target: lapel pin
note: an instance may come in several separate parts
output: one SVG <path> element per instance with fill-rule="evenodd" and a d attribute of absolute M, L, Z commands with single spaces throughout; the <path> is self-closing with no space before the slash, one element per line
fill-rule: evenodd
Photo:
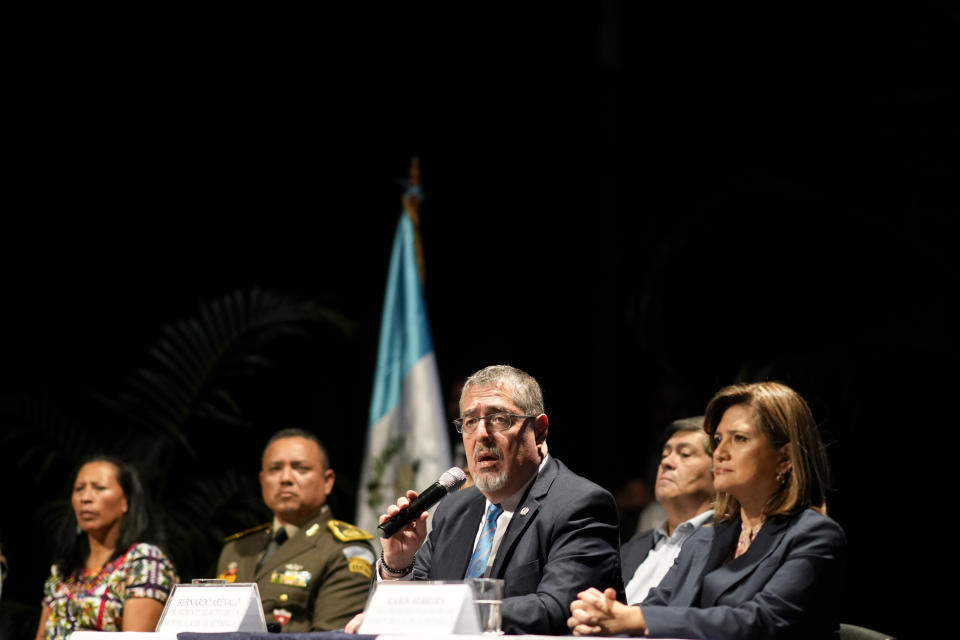
<path fill-rule="evenodd" d="M 527 515 L 528 511 L 529 513 L 529 508 L 525 506 L 520 511 L 520 515 L 523 516 Z"/>

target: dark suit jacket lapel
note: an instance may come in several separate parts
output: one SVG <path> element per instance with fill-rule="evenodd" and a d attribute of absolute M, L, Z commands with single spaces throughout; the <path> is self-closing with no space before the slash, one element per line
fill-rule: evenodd
<path fill-rule="evenodd" d="M 435 548 L 433 552 L 434 557 L 431 563 L 430 577 L 436 579 L 448 579 L 452 576 L 463 578 L 471 558 L 480 523 L 484 515 L 486 502 L 484 496 L 478 492 L 466 504 L 460 515 L 450 514 L 448 527 L 450 531 L 444 532 L 442 537 L 444 541 L 442 548 Z"/>
<path fill-rule="evenodd" d="M 621 551 L 622 572 L 624 584 L 628 583 L 632 578 L 638 567 L 645 559 L 654 545 L 654 530 L 651 529 L 636 536 L 630 539 L 627 544 L 623 545 Z"/>
<path fill-rule="evenodd" d="M 728 562 L 725 572 L 714 577 L 706 584 L 701 581 L 704 586 L 700 601 L 701 608 L 715 605 L 720 596 L 732 588 L 755 570 L 757 566 L 775 550 L 786 531 L 787 525 L 790 519 L 785 517 L 777 517 L 766 521 L 745 554 Z M 721 549 L 715 542 L 708 561 L 706 573 L 723 565 L 723 560 L 718 564 L 710 568 L 725 548 L 725 555 L 728 559 L 732 554 L 741 529 L 741 523 L 739 518 L 721 524 L 729 524 L 727 530 L 722 533 L 718 531 L 718 538 L 723 537 L 725 543 Z"/>
<path fill-rule="evenodd" d="M 555 459 L 551 457 L 542 473 L 538 474 L 524 498 L 520 502 L 512 517 L 498 548 L 491 577 L 502 578 L 505 571 L 506 564 L 513 553 L 514 548 L 527 528 L 534 520 L 536 515 L 540 508 L 540 501 L 547 493 L 558 474 L 559 466 Z"/>
<path fill-rule="evenodd" d="M 733 554 L 741 527 L 741 522 L 739 517 L 725 520 L 715 525 L 715 531 L 709 554 L 703 570 L 704 575 L 722 566 Z"/>

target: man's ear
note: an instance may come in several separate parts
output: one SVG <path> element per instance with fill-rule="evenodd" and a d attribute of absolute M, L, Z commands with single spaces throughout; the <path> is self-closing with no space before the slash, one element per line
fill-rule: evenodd
<path fill-rule="evenodd" d="M 539 414 L 534 420 L 534 428 L 537 445 L 545 442 L 549 428 L 549 421 L 546 414 Z"/>
<path fill-rule="evenodd" d="M 331 469 L 327 468 L 324 472 L 324 485 L 325 495 L 329 495 L 333 488 L 335 481 L 335 472 Z"/>

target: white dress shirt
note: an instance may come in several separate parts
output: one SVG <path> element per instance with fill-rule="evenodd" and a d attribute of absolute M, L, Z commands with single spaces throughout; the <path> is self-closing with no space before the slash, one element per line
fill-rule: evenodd
<path fill-rule="evenodd" d="M 710 509 L 678 525 L 671 536 L 666 535 L 666 520 L 654 530 L 653 534 L 655 543 L 644 560 L 640 563 L 631 579 L 626 586 L 625 591 L 628 604 L 638 604 L 644 600 L 651 589 L 657 586 L 672 566 L 680 552 L 683 543 L 693 532 L 713 516 L 714 511 Z"/>

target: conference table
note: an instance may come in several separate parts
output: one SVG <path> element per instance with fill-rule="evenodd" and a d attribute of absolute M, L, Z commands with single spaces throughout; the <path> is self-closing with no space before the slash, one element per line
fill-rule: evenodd
<path fill-rule="evenodd" d="M 125 632 L 121 636 L 120 632 L 101 632 L 83 631 L 76 632 L 71 636 L 71 640 L 412 640 L 490 640 L 491 635 L 456 635 L 450 634 L 428 635 L 393 635 L 385 634 L 377 635 L 347 634 L 341 631 L 300 633 L 240 632 L 204 633 L 194 632 Z M 525 635 L 516 635 L 509 638 L 521 640 L 555 640 L 563 636 Z M 107 635 L 115 635 L 116 639 L 107 639 Z"/>

